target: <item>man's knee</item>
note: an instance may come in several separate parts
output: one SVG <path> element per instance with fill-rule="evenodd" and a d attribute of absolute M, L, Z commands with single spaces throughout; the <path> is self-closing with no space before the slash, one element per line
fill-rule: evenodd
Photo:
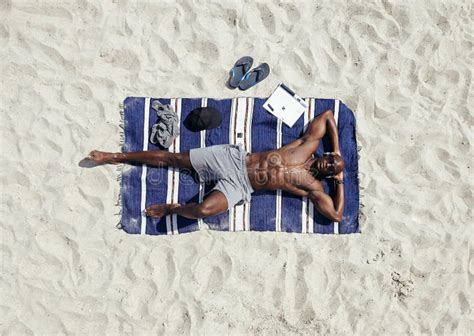
<path fill-rule="evenodd" d="M 190 152 L 186 152 L 182 153 L 168 153 L 168 155 L 169 165 L 174 167 L 191 169 L 193 168 L 190 160 L 189 153 Z"/>
<path fill-rule="evenodd" d="M 331 110 L 327 110 L 321 114 L 322 117 L 327 119 L 328 118 L 334 117 L 333 116 L 333 111 Z"/>

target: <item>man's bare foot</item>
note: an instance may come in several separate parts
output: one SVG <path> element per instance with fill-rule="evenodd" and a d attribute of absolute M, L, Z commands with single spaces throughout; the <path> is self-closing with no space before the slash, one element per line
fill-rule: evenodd
<path fill-rule="evenodd" d="M 89 159 L 99 164 L 118 164 L 117 158 L 117 154 L 113 153 L 97 151 L 98 150 L 94 150 L 89 153 L 88 159 Z"/>
<path fill-rule="evenodd" d="M 170 210 L 172 209 L 180 206 L 180 204 L 155 204 L 157 205 L 152 205 L 146 208 L 145 211 L 146 216 L 155 217 L 163 217 L 170 214 Z"/>

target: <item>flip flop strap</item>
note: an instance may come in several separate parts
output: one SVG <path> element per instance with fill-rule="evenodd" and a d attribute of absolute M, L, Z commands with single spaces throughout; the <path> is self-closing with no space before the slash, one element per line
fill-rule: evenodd
<path fill-rule="evenodd" d="M 243 78 L 243 80 L 244 80 L 248 79 L 251 75 L 252 73 L 256 73 L 256 79 L 257 83 L 260 77 L 260 73 L 262 70 L 263 69 L 258 69 L 256 68 L 252 70 L 248 72 L 247 72 Z"/>
<path fill-rule="evenodd" d="M 245 65 L 246 67 L 247 63 L 240 63 L 242 64 L 237 64 L 233 67 L 235 68 L 238 67 L 242 67 L 242 68 L 245 73 Z"/>
<path fill-rule="evenodd" d="M 251 71 L 256 73 L 256 82 L 258 82 L 261 76 L 260 74 L 264 71 L 261 69 L 256 68 L 253 70 Z"/>

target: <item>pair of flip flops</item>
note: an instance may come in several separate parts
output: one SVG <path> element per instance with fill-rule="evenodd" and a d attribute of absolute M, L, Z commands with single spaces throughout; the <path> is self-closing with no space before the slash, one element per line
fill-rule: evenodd
<path fill-rule="evenodd" d="M 254 60 L 250 56 L 246 56 L 239 59 L 229 73 L 230 76 L 228 82 L 229 86 L 234 89 L 238 87 L 241 90 L 246 90 L 252 87 L 258 83 L 262 81 L 269 75 L 270 71 L 269 65 L 265 63 L 260 64 L 257 68 L 251 69 Z"/>

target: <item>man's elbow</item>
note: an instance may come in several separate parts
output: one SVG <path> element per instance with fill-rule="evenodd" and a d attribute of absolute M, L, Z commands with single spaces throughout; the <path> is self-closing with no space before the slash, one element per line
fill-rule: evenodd
<path fill-rule="evenodd" d="M 333 220 L 335 222 L 341 222 L 343 218 L 342 214 L 335 214 L 331 220 Z"/>
<path fill-rule="evenodd" d="M 334 115 L 332 110 L 326 110 L 326 111 L 322 113 L 322 116 L 326 118 L 334 118 Z"/>

